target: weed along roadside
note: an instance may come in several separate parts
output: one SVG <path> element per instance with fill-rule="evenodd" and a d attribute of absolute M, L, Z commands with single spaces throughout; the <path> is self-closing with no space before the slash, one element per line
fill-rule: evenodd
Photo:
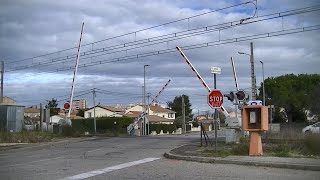
<path fill-rule="evenodd" d="M 320 171 L 320 136 L 309 136 L 297 141 L 294 143 L 288 143 L 284 140 L 280 143 L 275 143 L 263 142 L 264 146 L 264 154 L 261 156 L 249 156 L 249 142 L 248 138 L 241 138 L 239 143 L 233 143 L 227 144 L 223 142 L 218 142 L 218 148 L 216 152 L 214 146 L 201 146 L 198 144 L 187 144 L 171 150 L 171 151 L 164 154 L 165 158 L 173 159 L 209 163 L 216 163 L 260 166 L 295 169 L 312 170 Z"/>
<path fill-rule="evenodd" d="M 44 131 L 44 132 L 36 130 L 32 131 L 23 130 L 19 132 L 10 132 L 0 131 L 0 148 L 11 146 L 33 143 L 40 143 L 45 142 L 60 141 L 66 139 L 66 138 L 89 137 L 94 135 L 93 130 L 93 119 L 84 119 L 82 120 L 72 120 L 72 126 L 59 126 L 55 133 Z M 97 136 L 126 136 L 127 134 L 126 128 L 129 124 L 133 122 L 133 118 L 98 118 L 97 123 Z"/>
<path fill-rule="evenodd" d="M 302 157 L 309 158 L 316 158 L 320 159 L 320 145 L 319 136 L 310 136 L 298 141 L 294 143 L 288 143 L 284 141 L 281 143 L 264 143 L 264 153 L 261 157 L 289 157 L 298 158 Z M 192 156 L 215 157 L 240 156 L 248 156 L 249 152 L 249 143 L 248 138 L 240 138 L 240 143 L 233 143 L 227 144 L 223 142 L 219 142 L 217 152 L 216 154 L 213 146 L 201 146 L 197 144 L 192 144 L 183 146 L 172 150 L 171 152 L 175 154 L 179 154 L 188 156 L 188 155 Z"/>

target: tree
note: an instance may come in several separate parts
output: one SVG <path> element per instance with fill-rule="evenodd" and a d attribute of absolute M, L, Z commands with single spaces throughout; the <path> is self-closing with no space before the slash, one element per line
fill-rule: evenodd
<path fill-rule="evenodd" d="M 84 117 L 84 110 L 83 109 L 79 109 L 76 115 L 79 116 Z"/>
<path fill-rule="evenodd" d="M 176 96 L 173 101 L 171 101 L 167 102 L 168 107 L 172 110 L 176 112 L 176 117 L 182 116 L 182 96 L 184 97 L 185 109 L 185 116 L 188 117 L 192 117 L 192 113 L 191 104 L 189 100 L 189 97 L 187 95 L 183 95 L 181 96 Z"/>
<path fill-rule="evenodd" d="M 267 78 L 265 81 L 266 105 L 273 104 L 277 107 L 275 112 L 277 121 L 286 121 L 279 111 L 280 111 L 280 108 L 283 108 L 288 122 L 304 122 L 307 120 L 306 113 L 307 110 L 317 114 L 319 114 L 318 108 L 320 99 L 318 95 L 320 82 L 320 75 L 316 74 L 310 74 L 312 75 L 304 74 L 295 75 L 293 74 L 288 74 L 277 77 Z M 262 86 L 259 90 L 259 96 L 262 100 Z"/>
<path fill-rule="evenodd" d="M 58 114 L 60 110 L 61 109 L 56 107 L 58 107 L 57 99 L 52 98 L 52 100 L 48 101 L 48 103 L 45 107 L 45 108 L 50 109 L 50 116 L 57 115 L 58 115 Z"/>

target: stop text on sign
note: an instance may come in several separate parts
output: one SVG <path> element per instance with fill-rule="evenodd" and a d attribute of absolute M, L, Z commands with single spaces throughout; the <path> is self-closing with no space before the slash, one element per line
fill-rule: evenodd
<path fill-rule="evenodd" d="M 216 96 L 210 96 L 210 102 L 215 101 L 219 102 L 223 100 L 223 98 L 219 96 L 220 97 Z"/>

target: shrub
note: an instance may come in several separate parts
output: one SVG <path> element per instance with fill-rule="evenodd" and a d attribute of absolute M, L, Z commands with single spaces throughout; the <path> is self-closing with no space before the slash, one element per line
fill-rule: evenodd
<path fill-rule="evenodd" d="M 193 127 L 199 127 L 199 123 L 195 121 L 196 122 L 192 122 Z"/>
<path fill-rule="evenodd" d="M 232 146 L 231 153 L 234 155 L 248 155 L 249 153 L 249 144 L 247 143 L 239 143 L 241 144 L 236 144 Z"/>
<path fill-rule="evenodd" d="M 73 128 L 72 127 L 68 125 L 64 125 L 63 127 L 62 125 L 62 135 L 65 136 L 72 136 L 73 134 Z"/>
<path fill-rule="evenodd" d="M 291 148 L 290 148 L 288 144 L 281 144 L 277 145 L 273 148 L 274 156 L 281 157 L 289 157 L 290 155 Z"/>
<path fill-rule="evenodd" d="M 160 133 L 161 130 L 163 130 L 163 133 L 167 133 L 167 132 L 171 133 L 178 128 L 176 128 L 176 125 L 172 124 L 150 124 L 149 129 L 150 133 L 149 131 L 150 134 L 153 131 L 157 131 L 155 132 Z"/>
<path fill-rule="evenodd" d="M 304 143 L 307 148 L 310 152 L 310 153 L 314 154 L 318 154 L 319 156 L 320 152 L 320 136 L 318 135 L 309 135 L 311 136 L 307 136 L 304 140 Z"/>
<path fill-rule="evenodd" d="M 98 117 L 100 118 L 96 118 L 96 124 L 97 132 L 104 133 L 107 131 L 105 130 L 119 130 L 122 134 L 123 130 L 121 129 L 127 128 L 128 125 L 134 122 L 134 118 L 126 117 Z M 89 119 L 72 120 L 72 128 L 74 132 L 76 132 L 83 133 L 87 131 L 92 133 L 93 131 L 94 133 L 94 119 L 92 118 L 87 118 Z M 113 123 L 116 122 L 116 125 Z"/>

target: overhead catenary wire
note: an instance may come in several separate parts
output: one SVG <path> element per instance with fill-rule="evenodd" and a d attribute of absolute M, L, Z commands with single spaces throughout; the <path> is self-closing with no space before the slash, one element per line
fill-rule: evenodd
<path fill-rule="evenodd" d="M 131 35 L 148 30 L 153 29 L 171 24 L 179 22 L 186 20 L 193 19 L 193 18 L 205 15 L 216 12 L 228 9 L 233 8 L 247 4 L 253 4 L 255 7 L 255 13 L 253 14 L 256 14 L 257 9 L 256 0 L 251 0 L 253 1 L 248 1 L 241 3 L 229 6 L 222 8 L 217 9 L 207 12 L 196 15 L 183 18 L 165 23 L 158 25 L 153 26 L 139 30 L 127 33 L 109 38 L 104 39 L 97 41 L 81 45 L 81 47 L 88 46 L 102 42 L 118 38 L 129 35 Z M 69 48 L 61 50 L 54 52 L 44 54 L 28 58 L 7 62 L 6 63 L 6 64 L 10 64 L 14 63 L 28 60 L 32 60 L 32 59 L 54 54 L 63 52 L 77 48 L 78 47 L 73 47 Z"/>
<path fill-rule="evenodd" d="M 202 48 L 222 45 L 240 42 L 253 40 L 280 36 L 284 35 L 293 34 L 318 30 L 320 29 L 320 24 L 318 25 L 311 26 L 307 26 L 296 28 L 283 30 L 270 32 L 251 35 L 233 38 L 226 39 L 215 41 L 184 46 L 180 47 L 184 50 L 189 50 Z M 83 68 L 98 65 L 117 62 L 126 61 L 140 58 L 153 56 L 165 54 L 172 53 L 176 51 L 174 47 L 170 49 L 166 49 L 160 50 L 144 53 L 127 56 L 120 57 L 107 60 L 103 60 L 86 64 L 79 65 L 79 68 Z M 63 68 L 52 70 L 54 71 L 49 71 L 41 73 L 41 74 L 48 73 L 54 73 L 73 69 L 73 67 L 66 67 L 68 68 Z M 41 75 L 39 74 L 35 74 L 33 75 L 29 75 L 32 76 Z M 27 77 L 26 75 L 22 78 Z M 7 79 L 5 80 L 9 80 L 11 79 Z"/>
<path fill-rule="evenodd" d="M 82 60 L 86 59 L 90 59 L 112 54 L 118 53 L 150 46 L 178 40 L 191 37 L 205 34 L 213 32 L 220 31 L 240 26 L 259 22 L 283 17 L 296 15 L 320 10 L 320 5 L 318 6 L 313 6 L 275 13 L 264 15 L 257 17 L 248 18 L 249 21 L 243 22 L 242 19 L 237 20 L 224 23 L 206 26 L 190 30 L 177 32 L 158 36 L 144 39 L 137 41 L 126 42 L 126 43 L 110 46 L 88 51 L 81 53 L 81 56 L 83 56 Z M 12 69 L 7 69 L 6 72 L 10 72 L 39 67 L 43 67 L 48 66 L 55 64 L 61 63 L 72 62 L 76 55 L 76 54 L 59 57 L 37 63 L 33 63 L 29 65 L 24 65 L 16 67 Z"/>

